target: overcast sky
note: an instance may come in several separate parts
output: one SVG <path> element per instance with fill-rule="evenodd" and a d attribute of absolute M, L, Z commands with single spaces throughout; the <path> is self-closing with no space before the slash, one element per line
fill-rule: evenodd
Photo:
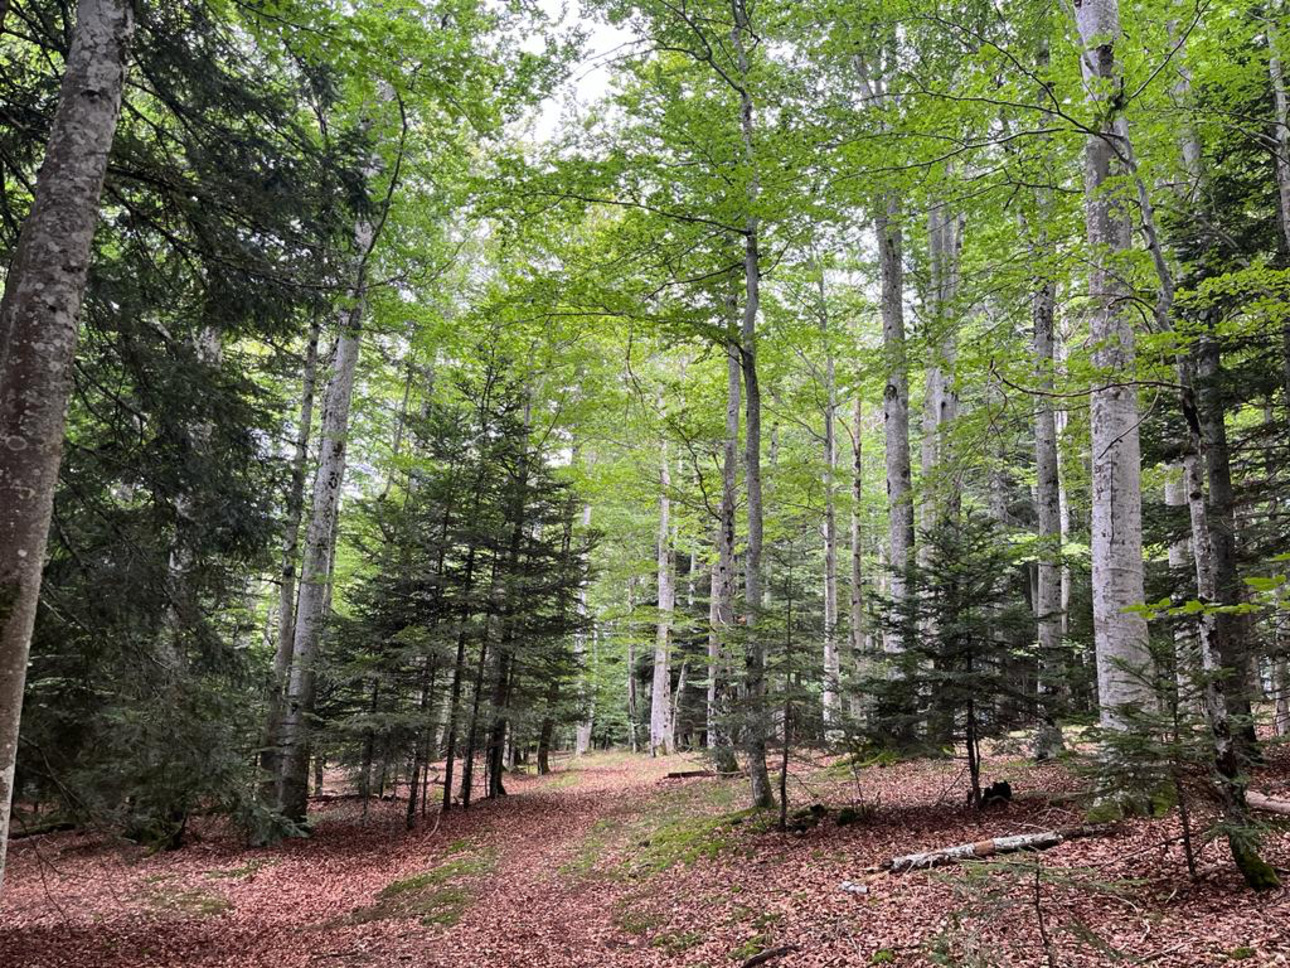
<path fill-rule="evenodd" d="M 610 74 L 608 57 L 634 37 L 629 32 L 585 16 L 578 0 L 540 0 L 540 6 L 554 19 L 559 19 L 563 11 L 563 26 L 581 25 L 589 35 L 582 61 L 573 68 L 570 78 L 555 94 L 544 103 L 534 126 L 533 138 L 544 142 L 553 136 L 566 109 L 573 110 L 574 103 L 584 108 L 604 95 L 607 90 Z"/>

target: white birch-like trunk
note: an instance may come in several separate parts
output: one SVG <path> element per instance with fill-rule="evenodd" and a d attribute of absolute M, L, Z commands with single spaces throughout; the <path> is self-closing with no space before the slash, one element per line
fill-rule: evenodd
<path fill-rule="evenodd" d="M 585 711 L 585 718 L 577 724 L 575 731 L 575 756 L 583 756 L 589 751 L 594 723 L 594 709 L 595 687 L 592 677 L 593 670 L 587 664 L 586 645 L 587 633 L 580 631 L 575 636 L 574 644 L 575 660 L 579 670 L 580 682 L 580 698 Z M 586 582 L 579 584 L 577 599 L 577 613 L 584 622 L 588 614 Z M 592 509 L 589 503 L 584 505 L 582 515 L 582 525 L 584 532 L 590 530 L 592 515 Z"/>
<path fill-rule="evenodd" d="M 277 632 L 267 720 L 265 749 L 260 762 L 268 777 L 277 776 L 282 709 L 294 642 L 297 564 L 310 436 L 312 431 L 314 401 L 317 377 L 320 316 L 315 316 L 307 341 L 302 380 L 300 413 L 293 453 L 282 550 L 277 618 Z"/>
<path fill-rule="evenodd" d="M 862 398 L 857 391 L 853 406 L 851 500 L 849 539 L 850 574 L 849 591 L 849 668 L 858 673 L 867 659 L 870 651 L 865 617 L 862 504 L 863 498 L 863 430 L 864 411 Z M 859 698 L 853 695 L 849 703 L 851 715 L 857 715 L 860 710 Z"/>
<path fill-rule="evenodd" d="M 663 441 L 661 449 L 659 520 L 657 551 L 657 589 L 658 593 L 656 639 L 653 658 L 650 729 L 650 756 L 668 756 L 673 752 L 670 676 L 670 658 L 671 632 L 675 602 L 674 556 L 672 541 L 670 489 L 671 483 L 667 442 Z"/>
<path fill-rule="evenodd" d="M 837 397 L 834 359 L 830 341 L 823 265 L 819 271 L 820 323 L 825 352 L 824 469 L 823 477 L 824 503 L 823 537 L 825 554 L 823 636 L 823 720 L 827 738 L 834 742 L 841 737 L 835 733 L 841 720 L 841 666 L 838 637 L 838 593 L 837 530 L 835 488 L 837 463 L 836 424 Z"/>
<path fill-rule="evenodd" d="M 1176 679 L 1181 695 L 1189 689 L 1189 683 L 1199 666 L 1196 656 L 1196 645 L 1194 636 L 1185 624 L 1180 623 L 1174 632 Z M 1189 572 L 1187 579 L 1189 585 L 1194 580 L 1195 572 L 1189 533 L 1170 542 L 1167 555 L 1171 573 L 1178 578 Z M 1174 463 L 1167 466 L 1164 490 L 1164 501 L 1168 508 L 1188 508 L 1187 490 L 1184 468 L 1181 463 Z"/>
<path fill-rule="evenodd" d="M 331 568 L 346 459 L 349 417 L 361 340 L 363 295 L 361 282 L 350 295 L 354 302 L 341 311 L 337 344 L 324 401 L 319 448 L 319 463 L 313 487 L 310 518 L 307 526 L 281 730 L 279 780 L 279 808 L 284 815 L 297 822 L 305 820 L 308 793 L 309 725 L 314 699 L 316 664 L 330 601 Z M 364 246 L 371 245 L 371 226 L 365 223 L 357 234 Z"/>
<path fill-rule="evenodd" d="M 1270 50 L 1269 69 L 1274 99 L 1274 129 L 1275 153 L 1274 164 L 1281 226 L 1286 252 L 1290 255 L 1290 93 L 1288 93 L 1285 66 L 1287 54 L 1282 46 L 1285 41 L 1284 25 L 1286 16 L 1284 3 L 1276 2 L 1270 11 L 1268 37 Z"/>
<path fill-rule="evenodd" d="M 898 627 L 901 621 L 900 612 L 906 596 L 908 570 L 914 545 L 914 517 L 910 452 L 908 375 L 903 308 L 902 230 L 899 223 L 900 201 L 891 194 L 886 201 L 886 208 L 875 220 L 880 262 L 883 341 L 887 372 L 883 403 L 887 499 L 889 519 L 887 553 L 888 566 L 887 593 L 893 614 L 883 637 L 884 651 L 891 654 L 903 651 L 904 645 Z"/>
<path fill-rule="evenodd" d="M 735 604 L 737 584 L 735 569 L 738 456 L 741 398 L 741 361 L 736 335 L 733 331 L 725 349 L 727 366 L 727 389 L 722 461 L 722 490 L 716 539 L 717 559 L 714 565 L 711 610 L 711 628 L 709 642 L 708 735 L 709 745 L 718 751 L 713 761 L 721 771 L 734 769 L 733 750 L 721 719 L 726 712 L 722 698 L 729 691 L 730 640 L 735 624 Z M 738 307 L 733 296 L 727 305 L 733 315 Z"/>
<path fill-rule="evenodd" d="M 624 621 L 625 630 L 627 638 L 627 710 L 630 751 L 634 754 L 639 751 L 638 732 L 638 694 L 636 672 L 636 658 L 635 625 L 632 618 L 635 606 L 635 576 L 628 578 L 627 589 L 627 616 Z"/>
<path fill-rule="evenodd" d="M 1061 655 L 1062 639 L 1062 554 L 1061 502 L 1056 423 L 1053 406 L 1054 375 L 1055 285 L 1051 280 L 1039 279 L 1032 297 L 1033 349 L 1037 365 L 1038 387 L 1034 431 L 1036 463 L 1036 505 L 1040 549 L 1035 598 L 1040 654 L 1041 725 L 1035 736 L 1035 759 L 1049 759 L 1063 748 L 1062 734 L 1055 721 L 1055 709 L 1063 692 Z"/>
<path fill-rule="evenodd" d="M 125 0 L 80 0 L 58 103 L 30 211 L 21 228 L 0 301 L 0 505 L 0 881 L 2 885 L 13 793 L 21 707 L 71 391 L 79 311 L 85 290 L 104 177 L 121 106 L 128 47 L 133 28 L 132 5 Z"/>
<path fill-rule="evenodd" d="M 1081 57 L 1087 99 L 1095 114 L 1103 117 L 1102 129 L 1087 138 L 1085 162 L 1085 216 L 1090 255 L 1090 333 L 1098 375 L 1091 399 L 1091 431 L 1093 454 L 1092 509 L 1092 578 L 1095 646 L 1101 722 L 1107 728 L 1124 729 L 1131 710 L 1152 704 L 1147 623 L 1142 613 L 1131 610 L 1144 601 L 1140 475 L 1139 419 L 1134 376 L 1135 341 L 1127 304 L 1128 295 L 1115 258 L 1130 247 L 1129 226 L 1120 204 L 1107 193 L 1108 182 L 1120 173 L 1111 139 L 1116 133 L 1115 113 L 1122 81 L 1115 48 L 1121 36 L 1117 0 L 1084 0 L 1074 11 L 1084 49 Z"/>

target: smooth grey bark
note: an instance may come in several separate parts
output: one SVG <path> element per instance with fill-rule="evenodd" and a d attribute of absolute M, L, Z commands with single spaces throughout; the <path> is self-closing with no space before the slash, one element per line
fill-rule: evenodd
<path fill-rule="evenodd" d="M 627 591 L 627 616 L 624 621 L 627 638 L 627 710 L 630 750 L 633 754 L 638 752 L 638 696 L 636 672 L 636 646 L 632 616 L 635 606 L 635 576 L 628 578 Z"/>
<path fill-rule="evenodd" d="M 824 470 L 823 474 L 824 506 L 823 532 L 825 556 L 824 563 L 823 666 L 822 703 L 826 739 L 838 730 L 842 716 L 842 674 L 838 636 L 838 542 L 835 485 L 837 466 L 836 422 L 837 400 L 835 362 L 830 341 L 829 320 L 823 266 L 820 265 L 818 281 L 819 317 L 825 357 L 824 379 L 825 403 L 823 418 Z"/>
<path fill-rule="evenodd" d="M 1176 680 L 1181 695 L 1185 695 L 1199 670 L 1199 660 L 1196 650 L 1195 636 L 1187 626 L 1180 623 L 1174 633 Z M 1196 569 L 1192 553 L 1191 530 L 1185 535 L 1170 542 L 1167 555 L 1171 573 L 1176 580 L 1186 579 L 1188 589 L 1195 583 Z M 1164 500 L 1167 507 L 1178 509 L 1188 508 L 1186 473 L 1181 462 L 1174 462 L 1167 467 L 1164 488 Z"/>
<path fill-rule="evenodd" d="M 1073 11 L 1083 46 L 1081 61 L 1088 103 L 1102 126 L 1087 137 L 1085 156 L 1085 217 L 1091 264 L 1089 270 L 1090 336 L 1094 346 L 1093 361 L 1099 372 L 1091 397 L 1091 433 L 1093 453 L 1092 508 L 1092 585 L 1099 707 L 1103 727 L 1126 730 L 1130 713 L 1153 702 L 1148 676 L 1151 666 L 1146 618 L 1133 608 L 1144 600 L 1141 509 L 1139 421 L 1134 374 L 1135 339 L 1127 308 L 1129 295 L 1115 265 L 1116 256 L 1130 247 L 1129 225 L 1119 203 L 1107 193 L 1108 182 L 1121 172 L 1113 146 L 1121 74 L 1115 50 L 1121 35 L 1117 0 L 1085 0 Z"/>
<path fill-rule="evenodd" d="M 266 779 L 262 797 L 275 804 L 281 797 L 277 782 L 282 709 L 294 642 L 296 591 L 296 569 L 304 501 L 304 493 L 317 378 L 321 315 L 314 314 L 306 344 L 302 378 L 300 412 L 291 464 L 291 475 L 288 488 L 280 572 L 280 581 L 277 612 L 277 631 L 264 746 L 261 756 L 261 767 Z"/>
<path fill-rule="evenodd" d="M 737 582 L 735 571 L 735 543 L 736 539 L 738 452 L 741 398 L 741 364 L 739 347 L 733 326 L 726 346 L 727 380 L 725 427 L 722 450 L 722 490 L 716 539 L 717 559 L 714 566 L 711 596 L 712 626 L 709 641 L 709 660 L 711 667 L 708 696 L 708 734 L 717 769 L 728 772 L 734 769 L 735 759 L 723 718 L 727 711 L 723 699 L 731 687 L 728 681 L 732 634 L 735 627 L 735 605 Z M 732 296 L 728 304 L 732 317 L 737 309 L 737 301 Z"/>
<path fill-rule="evenodd" d="M 311 507 L 303 552 L 291 658 L 282 718 L 279 772 L 279 811 L 290 820 L 303 823 L 307 812 L 308 790 L 309 734 L 315 694 L 315 667 L 320 650 L 322 635 L 331 604 L 331 580 L 339 507 L 346 467 L 349 418 L 361 341 L 367 296 L 369 263 L 381 222 L 376 224 L 366 213 L 356 220 L 353 241 L 353 269 L 339 312 L 336 341 L 320 424 L 318 465 L 313 486 Z M 363 170 L 364 181 L 370 184 L 381 171 L 381 158 L 373 152 Z M 394 99 L 394 90 L 382 82 L 377 97 L 385 105 Z M 371 124 L 370 117 L 360 123 L 365 130 Z"/>
<path fill-rule="evenodd" d="M 308 791 L 309 729 L 308 719 L 313 709 L 316 663 L 326 618 L 334 538 L 346 462 L 349 415 L 361 340 L 364 282 L 360 278 L 350 296 L 355 302 L 342 310 L 334 362 L 326 391 L 320 432 L 319 463 L 312 491 L 311 513 L 306 532 L 292 650 L 280 732 L 280 810 L 287 817 L 300 823 L 306 816 Z M 358 232 L 364 248 L 371 245 L 371 226 L 365 223 Z"/>
<path fill-rule="evenodd" d="M 1280 48 L 1284 38 L 1280 25 L 1284 23 L 1285 13 L 1284 3 L 1274 3 L 1268 22 L 1268 40 L 1270 49 L 1269 70 L 1274 98 L 1274 164 L 1281 226 L 1286 253 L 1290 255 L 1290 95 L 1287 91 L 1285 71 L 1285 51 Z"/>
<path fill-rule="evenodd" d="M 675 603 L 675 565 L 672 538 L 670 490 L 671 482 L 667 444 L 664 440 L 661 449 L 659 519 L 657 546 L 657 618 L 652 677 L 650 729 L 650 756 L 671 755 L 673 746 L 670 688 L 670 655 L 672 626 Z"/>
<path fill-rule="evenodd" d="M 931 527 L 939 514 L 951 518 L 956 516 L 960 500 L 956 482 L 944 478 L 951 457 L 946 451 L 945 430 L 957 417 L 958 401 L 953 372 L 957 355 L 954 303 L 959 288 L 962 238 L 962 221 L 945 202 L 932 204 L 928 216 L 928 250 L 930 283 L 928 301 L 930 360 L 926 369 L 921 456 L 924 496 L 920 504 L 926 516 L 924 527 Z"/>
<path fill-rule="evenodd" d="M 1061 546 L 1065 547 L 1071 535 L 1071 510 L 1066 482 L 1068 478 L 1068 459 L 1061 444 L 1070 418 L 1066 408 L 1056 408 L 1054 413 L 1057 448 L 1057 464 L 1059 488 L 1059 513 Z M 1061 631 L 1063 636 L 1068 635 L 1072 579 L 1071 570 L 1063 555 L 1060 570 Z M 1064 374 L 1066 370 L 1067 346 L 1062 334 L 1054 327 L 1054 342 L 1055 372 Z"/>
<path fill-rule="evenodd" d="M 903 651 L 904 645 L 899 631 L 900 613 L 907 591 L 907 578 L 914 546 L 914 511 L 912 501 L 912 477 L 909 437 L 909 405 L 908 374 L 903 307 L 902 233 L 899 200 L 893 193 L 885 198 L 885 208 L 875 220 L 881 280 L 881 312 L 887 373 L 883 403 L 887 500 L 889 519 L 887 552 L 888 580 L 887 597 L 891 604 L 892 616 L 883 634 L 883 650 L 889 654 Z"/>
<path fill-rule="evenodd" d="M 1051 279 L 1038 279 L 1032 297 L 1033 350 L 1037 366 L 1039 396 L 1036 400 L 1034 436 L 1035 441 L 1037 526 L 1040 548 L 1035 599 L 1040 656 L 1041 725 L 1035 736 L 1035 759 L 1049 759 L 1063 747 L 1062 733 L 1056 724 L 1056 713 L 1063 695 L 1061 653 L 1063 636 L 1062 623 L 1062 542 L 1061 501 L 1056 423 L 1053 404 L 1056 285 Z"/>
<path fill-rule="evenodd" d="M 1273 664 L 1274 712 L 1274 731 L 1276 736 L 1281 737 L 1290 736 L 1290 660 L 1280 656 Z M 1284 630 L 1279 630 L 1279 637 L 1284 649 L 1286 636 Z"/>
<path fill-rule="evenodd" d="M 85 289 L 106 166 L 120 112 L 133 19 L 127 0 L 80 0 L 58 103 L 30 211 L 21 228 L 0 301 L 0 882 L 2 886 L 11 811 L 22 700 L 71 391 L 79 312 Z"/>
<path fill-rule="evenodd" d="M 861 395 L 857 391 L 853 404 L 851 497 L 849 537 L 850 578 L 849 587 L 849 667 L 854 671 L 859 671 L 859 665 L 867 661 L 869 651 L 865 615 L 862 509 L 863 493 L 863 403 Z M 849 705 L 853 716 L 859 711 L 858 697 L 852 696 Z"/>
<path fill-rule="evenodd" d="M 586 716 L 578 723 L 575 730 L 575 756 L 583 756 L 589 751 L 594 722 L 595 686 L 593 678 L 594 668 L 588 668 L 586 642 L 588 636 L 586 632 L 580 630 L 575 636 L 574 644 L 575 658 L 579 668 L 580 698 Z M 588 614 L 586 582 L 582 582 L 579 586 L 577 597 L 577 610 L 579 617 L 585 621 Z M 583 506 L 582 525 L 584 532 L 590 530 L 592 515 L 592 506 L 588 503 Z M 591 634 L 594 639 L 594 630 Z"/>
<path fill-rule="evenodd" d="M 745 221 L 744 242 L 745 303 L 741 325 L 741 363 L 745 393 L 745 481 L 747 496 L 747 546 L 745 560 L 745 590 L 748 638 L 745 650 L 746 723 L 742 731 L 749 775 L 752 805 L 757 808 L 773 807 L 774 798 L 766 762 L 766 745 L 769 726 L 765 692 L 766 643 L 756 631 L 763 606 L 762 570 L 763 508 L 761 477 L 761 395 L 757 367 L 757 319 L 760 309 L 760 267 L 758 206 L 760 189 L 755 166 L 753 101 L 747 83 L 749 68 L 744 36 L 752 31 L 744 0 L 731 0 L 734 25 L 731 38 L 739 69 L 740 127 L 744 161 L 750 172 L 748 192 L 749 211 Z"/>
<path fill-rule="evenodd" d="M 367 283 L 367 264 L 375 239 L 375 226 L 365 217 L 356 224 L 354 242 L 357 265 L 339 316 L 338 334 L 325 396 L 319 438 L 319 462 L 312 490 L 312 500 L 303 553 L 291 657 L 280 729 L 279 810 L 292 821 L 303 822 L 307 814 L 310 717 L 314 708 L 315 670 L 330 601 L 330 577 L 341 494 L 347 460 L 349 417 L 361 342 Z M 369 178 L 375 174 L 374 167 L 367 172 Z"/>

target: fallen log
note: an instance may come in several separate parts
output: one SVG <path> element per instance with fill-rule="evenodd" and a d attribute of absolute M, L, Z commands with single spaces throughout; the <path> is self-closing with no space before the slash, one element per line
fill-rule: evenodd
<path fill-rule="evenodd" d="M 670 772 L 665 775 L 664 779 L 679 779 L 709 777 L 738 777 L 747 776 L 744 771 L 722 772 L 705 769 L 697 769 L 699 770 L 679 771 Z"/>
<path fill-rule="evenodd" d="M 1042 850 L 1057 846 L 1071 839 L 1106 834 L 1111 828 L 1107 825 L 1087 825 L 1027 834 L 998 837 L 977 842 L 961 844 L 925 852 L 894 857 L 881 867 L 895 873 L 911 870 L 924 869 L 997 855 L 1027 850 Z"/>
<path fill-rule="evenodd" d="M 740 968 L 753 968 L 757 966 L 799 950 L 796 945 L 784 945 L 760 953 L 749 958 L 742 963 Z"/>
<path fill-rule="evenodd" d="M 1290 815 L 1290 801 L 1273 798 L 1253 791 L 1246 791 L 1246 802 L 1253 809 L 1284 815 Z"/>

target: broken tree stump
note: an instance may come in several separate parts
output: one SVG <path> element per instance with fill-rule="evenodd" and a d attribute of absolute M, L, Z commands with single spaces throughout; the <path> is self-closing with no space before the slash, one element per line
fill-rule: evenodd
<path fill-rule="evenodd" d="M 1027 850 L 1042 850 L 1057 846 L 1071 839 L 1106 834 L 1111 828 L 1107 825 L 1086 825 L 1028 834 L 1005 836 L 947 847 L 925 852 L 894 857 L 881 867 L 895 873 L 912 870 L 924 869 L 997 855 Z"/>

